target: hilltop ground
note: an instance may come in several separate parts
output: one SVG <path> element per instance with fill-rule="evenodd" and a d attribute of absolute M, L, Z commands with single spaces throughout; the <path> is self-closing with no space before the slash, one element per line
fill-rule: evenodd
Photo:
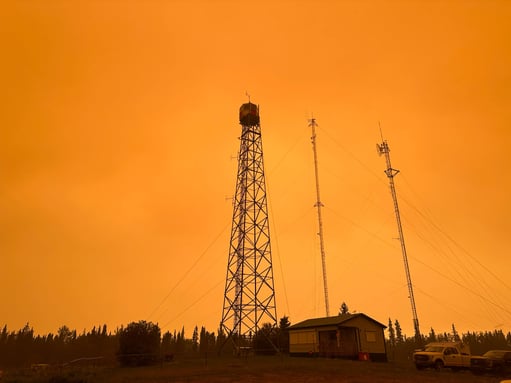
<path fill-rule="evenodd" d="M 34 373 L 30 371 L 5 371 L 1 383 L 40 383 L 44 382 L 55 383 L 194 383 L 202 382 L 221 383 L 247 382 L 310 383 L 322 382 L 363 383 L 439 382 L 456 383 L 497 383 L 504 379 L 504 377 L 476 376 L 467 371 L 454 372 L 447 369 L 440 371 L 429 370 L 417 371 L 411 363 L 379 363 L 317 358 L 295 358 L 274 356 L 276 357 L 219 358 L 183 359 L 156 366 L 136 368 L 128 368 L 101 366 L 76 366 Z"/>

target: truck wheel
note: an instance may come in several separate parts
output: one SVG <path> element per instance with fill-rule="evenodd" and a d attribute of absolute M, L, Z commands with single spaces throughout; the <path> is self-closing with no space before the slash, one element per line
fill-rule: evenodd
<path fill-rule="evenodd" d="M 439 360 L 435 361 L 435 362 L 434 366 L 436 370 L 441 370 L 444 366 L 444 362 L 442 360 Z"/>
<path fill-rule="evenodd" d="M 419 370 L 423 370 L 424 368 L 424 366 L 416 364 L 416 369 Z"/>

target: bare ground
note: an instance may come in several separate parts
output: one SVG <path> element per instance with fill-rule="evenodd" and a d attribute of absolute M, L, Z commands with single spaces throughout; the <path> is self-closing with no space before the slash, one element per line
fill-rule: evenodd
<path fill-rule="evenodd" d="M 21 379 L 13 374 L 5 377 L 1 382 L 98 383 L 197 383 L 201 382 L 222 383 L 256 383 L 276 382 L 281 383 L 319 383 L 323 382 L 336 383 L 399 383 L 403 382 L 422 383 L 444 382 L 451 383 L 498 383 L 505 377 L 476 376 L 468 371 L 454 372 L 448 369 L 440 371 L 430 370 L 417 371 L 411 362 L 399 363 L 394 362 L 380 363 L 318 358 L 277 357 L 249 357 L 245 359 L 233 358 L 185 359 L 157 366 L 138 368 L 105 367 L 83 368 L 79 370 L 62 370 L 46 376 L 34 376 Z"/>

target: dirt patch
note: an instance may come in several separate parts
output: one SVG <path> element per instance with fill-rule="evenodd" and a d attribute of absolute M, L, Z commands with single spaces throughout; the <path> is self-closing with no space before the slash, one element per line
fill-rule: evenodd
<path fill-rule="evenodd" d="M 453 372 L 447 369 L 441 371 L 429 370 L 417 371 L 412 363 L 383 363 L 317 358 L 296 358 L 277 356 L 273 357 L 248 357 L 244 359 L 223 357 L 203 358 L 177 359 L 173 362 L 151 367 L 135 368 L 103 367 L 87 372 L 76 369 L 61 372 L 62 382 L 113 383 L 264 383 L 270 382 L 283 383 L 419 383 L 498 383 L 504 377 L 476 376 L 468 371 Z M 20 380 L 11 375 L 12 380 L 5 376 L 1 383 L 16 382 L 48 382 L 48 376 L 45 380 L 35 379 Z"/>
<path fill-rule="evenodd" d="M 417 371 L 412 363 L 379 363 L 317 358 L 262 357 L 250 357 L 244 360 L 223 358 L 204 360 L 188 360 L 142 370 L 135 373 L 129 370 L 117 371 L 112 378 L 123 378 L 115 381 L 126 383 L 195 383 L 204 382 L 221 383 L 254 382 L 263 383 L 267 382 L 290 383 L 380 383 L 420 382 L 429 383 L 437 382 L 458 383 L 495 383 L 500 381 L 499 377 L 476 376 L 468 371 L 453 372 L 447 369 L 440 371 L 431 370 Z"/>

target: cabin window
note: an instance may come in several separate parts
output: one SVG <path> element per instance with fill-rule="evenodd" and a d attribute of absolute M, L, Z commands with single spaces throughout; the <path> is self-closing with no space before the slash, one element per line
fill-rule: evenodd
<path fill-rule="evenodd" d="M 366 341 L 369 342 L 376 342 L 376 332 L 374 331 L 365 331 L 366 337 Z"/>
<path fill-rule="evenodd" d="M 315 333 L 310 331 L 306 331 L 308 332 L 294 332 L 290 333 L 290 337 L 291 343 L 296 344 L 306 344 L 315 343 Z"/>

